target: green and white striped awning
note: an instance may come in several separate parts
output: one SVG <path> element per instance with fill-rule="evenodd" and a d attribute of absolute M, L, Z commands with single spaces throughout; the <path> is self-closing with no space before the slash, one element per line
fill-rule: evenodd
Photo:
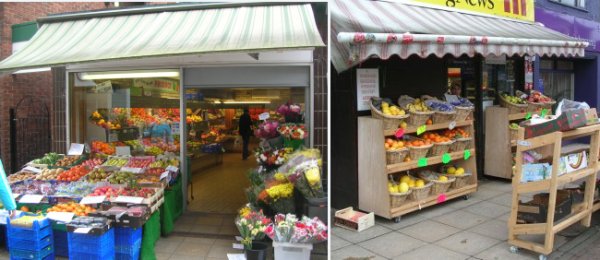
<path fill-rule="evenodd" d="M 203 9 L 122 15 L 44 23 L 25 47 L 0 63 L 0 70 L 12 70 L 61 65 L 85 62 L 205 53 L 240 51 L 251 51 L 319 47 L 324 45 L 317 29 L 310 4 L 279 5 L 265 5 L 225 7 L 210 9 Z"/>

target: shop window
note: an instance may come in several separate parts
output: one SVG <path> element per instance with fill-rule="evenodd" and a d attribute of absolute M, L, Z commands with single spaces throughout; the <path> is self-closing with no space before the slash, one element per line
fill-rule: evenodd
<path fill-rule="evenodd" d="M 540 73 L 543 83 L 544 89 L 544 93 L 549 96 L 558 101 L 562 100 L 564 98 L 572 100 L 574 99 L 574 75 L 572 72 L 562 71 L 543 71 Z"/>
<path fill-rule="evenodd" d="M 540 69 L 545 69 L 550 70 L 554 69 L 554 64 L 553 60 L 541 59 L 540 62 Z"/>
<path fill-rule="evenodd" d="M 550 1 L 555 2 L 570 6 L 581 8 L 585 8 L 585 4 L 586 0 L 552 0 Z"/>
<path fill-rule="evenodd" d="M 557 61 L 556 65 L 556 69 L 559 70 L 572 70 L 574 69 L 574 65 L 573 62 L 569 61 Z"/>

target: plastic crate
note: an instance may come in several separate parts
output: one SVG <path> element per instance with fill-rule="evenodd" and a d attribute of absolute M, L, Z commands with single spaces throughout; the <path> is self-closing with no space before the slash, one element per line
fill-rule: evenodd
<path fill-rule="evenodd" d="M 273 242 L 274 254 L 274 259 L 283 259 L 306 260 L 310 260 L 310 257 L 313 246 L 312 244 L 292 243 Z"/>
<path fill-rule="evenodd" d="M 8 222 L 7 229 L 7 237 L 14 239 L 20 239 L 30 241 L 36 241 L 46 237 L 53 234 L 52 229 L 49 220 L 45 219 L 42 221 L 34 221 L 32 227 L 28 227 L 14 226 Z"/>
<path fill-rule="evenodd" d="M 107 253 L 114 252 L 115 243 L 114 236 L 114 229 L 111 229 L 105 233 L 101 235 L 83 234 L 68 232 L 68 239 L 69 253 L 87 253 L 94 254 L 100 256 L 106 255 Z"/>
<path fill-rule="evenodd" d="M 114 251 L 101 255 L 91 253 L 75 252 L 69 252 L 69 259 L 76 259 L 95 260 L 113 260 L 115 259 L 115 255 Z"/>
<path fill-rule="evenodd" d="M 54 230 L 53 233 L 54 241 L 55 255 L 68 257 L 68 241 L 67 232 Z"/>
<path fill-rule="evenodd" d="M 120 227 L 116 227 L 114 228 L 115 236 L 115 246 L 117 247 L 121 246 L 126 247 L 134 245 L 136 243 L 142 239 L 142 228 L 132 228 Z"/>
<path fill-rule="evenodd" d="M 8 246 L 9 250 L 18 249 L 23 250 L 38 251 L 43 249 L 51 245 L 53 245 L 53 235 L 49 235 L 39 240 L 34 240 L 34 241 L 22 239 L 11 237 L 8 238 Z"/>
<path fill-rule="evenodd" d="M 141 249 L 141 239 L 129 246 L 115 246 L 116 257 L 114 257 L 118 260 L 137 260 L 139 257 Z"/>
<path fill-rule="evenodd" d="M 33 260 L 50 259 L 54 259 L 54 250 L 52 244 L 41 250 L 37 251 L 26 250 L 14 249 L 9 249 L 10 259 L 15 259 L 24 259 Z M 48 257 L 51 256 L 50 258 Z"/>

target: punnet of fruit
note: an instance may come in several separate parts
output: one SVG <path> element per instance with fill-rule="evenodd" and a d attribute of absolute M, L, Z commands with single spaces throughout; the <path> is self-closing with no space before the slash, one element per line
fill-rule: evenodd
<path fill-rule="evenodd" d="M 527 99 L 527 101 L 534 103 L 554 103 L 555 101 L 551 98 L 547 96 L 546 96 L 540 92 L 533 89 Z"/>

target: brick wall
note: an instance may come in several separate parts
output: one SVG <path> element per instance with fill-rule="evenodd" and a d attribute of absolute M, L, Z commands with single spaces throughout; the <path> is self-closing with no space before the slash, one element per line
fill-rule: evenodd
<path fill-rule="evenodd" d="M 314 64 L 313 62 L 314 76 L 314 147 L 321 150 L 323 157 L 323 169 L 326 170 L 328 165 L 327 154 L 328 149 L 327 142 L 327 131 L 328 127 L 327 123 L 327 111 L 328 97 L 327 93 L 328 61 L 329 61 L 327 47 L 323 47 L 315 49 L 313 53 Z M 317 26 L 322 38 L 326 45 L 328 41 L 328 20 L 327 18 L 328 12 L 326 3 L 312 4 Z M 321 176 L 328 176 L 326 171 Z M 325 183 L 324 187 L 328 187 Z"/>
<path fill-rule="evenodd" d="M 21 99 L 26 96 L 32 96 L 43 102 L 51 114 L 53 105 L 52 98 L 52 90 L 53 80 L 51 72 L 34 73 L 15 75 L 4 75 L 0 76 L 0 156 L 5 166 L 5 170 L 10 170 L 10 143 L 9 112 L 10 108 L 14 108 Z M 4 59 L 12 54 L 11 25 L 32 21 L 50 14 L 88 10 L 101 9 L 108 7 L 102 2 L 91 2 L 87 3 L 83 2 L 61 3 L 0 3 L 0 59 Z"/>

